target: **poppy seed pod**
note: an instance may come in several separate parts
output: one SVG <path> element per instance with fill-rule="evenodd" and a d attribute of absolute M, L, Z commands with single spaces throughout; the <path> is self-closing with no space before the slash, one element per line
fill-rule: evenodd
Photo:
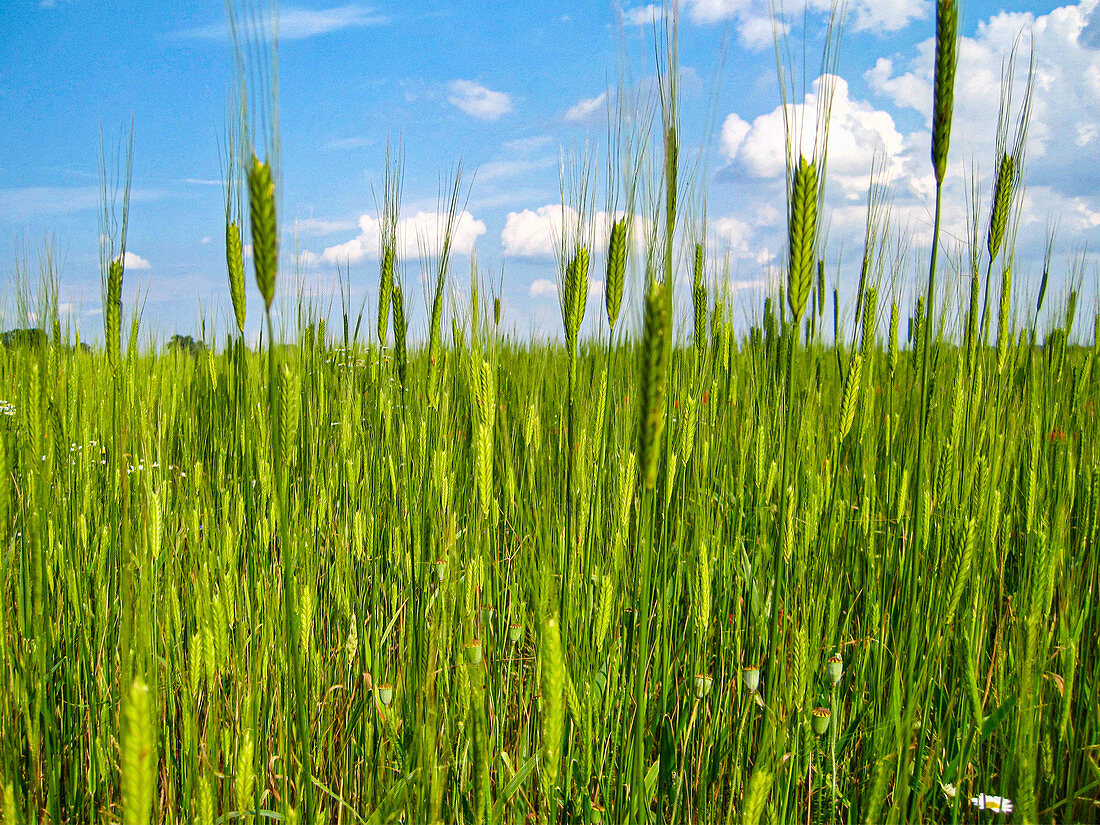
<path fill-rule="evenodd" d="M 695 677 L 695 694 L 697 699 L 701 699 L 710 694 L 713 684 L 713 677 L 707 674 L 697 674 Z"/>
<path fill-rule="evenodd" d="M 514 623 L 509 625 L 508 635 L 509 641 L 513 645 L 517 644 L 522 640 L 524 633 L 524 625 Z"/>
<path fill-rule="evenodd" d="M 821 736 L 828 730 L 830 720 L 831 712 L 828 708 L 822 707 L 817 707 L 812 711 L 811 718 L 811 724 L 814 735 Z"/>
<path fill-rule="evenodd" d="M 441 583 L 444 580 L 447 562 L 441 559 L 435 562 L 434 565 L 437 581 Z"/>
<path fill-rule="evenodd" d="M 834 655 L 827 658 L 826 669 L 826 674 L 833 685 L 838 684 L 842 677 L 844 668 L 842 658 L 838 655 Z"/>
<path fill-rule="evenodd" d="M 480 640 L 474 639 L 466 645 L 465 649 L 467 661 L 472 665 L 476 665 L 481 664 L 483 652 Z"/>
<path fill-rule="evenodd" d="M 383 683 L 378 686 L 378 697 L 384 706 L 388 707 L 391 705 L 393 698 L 393 686 L 387 683 Z"/>
<path fill-rule="evenodd" d="M 742 668 L 742 680 L 745 687 L 750 693 L 756 693 L 759 688 L 760 678 L 760 671 L 758 667 L 750 666 Z"/>

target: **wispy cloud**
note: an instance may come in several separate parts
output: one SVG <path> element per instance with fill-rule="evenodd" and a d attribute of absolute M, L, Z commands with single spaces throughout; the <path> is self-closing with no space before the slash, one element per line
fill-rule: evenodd
<path fill-rule="evenodd" d="M 485 163 L 478 167 L 476 173 L 476 180 L 480 183 L 526 176 L 554 167 L 558 164 L 558 158 L 554 156 L 544 156 L 536 158 L 521 158 L 496 160 Z"/>
<path fill-rule="evenodd" d="M 623 9 L 623 22 L 628 25 L 639 26 L 649 25 L 664 20 L 666 13 L 665 8 L 652 3 L 644 6 Z"/>
<path fill-rule="evenodd" d="M 0 189 L 0 220 L 17 223 L 32 217 L 48 215 L 59 215 L 99 209 L 101 193 L 97 186 L 64 187 L 40 186 L 4 189 Z M 130 197 L 132 203 L 156 200 L 163 197 L 164 193 L 153 190 L 132 189 Z"/>
<path fill-rule="evenodd" d="M 512 98 L 506 93 L 492 90 L 472 80 L 455 79 L 448 84 L 449 93 L 448 102 L 468 115 L 487 121 L 494 121 L 513 110 Z"/>
<path fill-rule="evenodd" d="M 278 26 L 279 38 L 283 41 L 301 40 L 346 29 L 384 25 L 390 22 L 390 17 L 379 13 L 372 7 L 357 3 L 351 3 L 326 9 L 310 9 L 293 6 L 282 6 L 278 12 Z M 199 39 L 223 39 L 229 36 L 228 21 L 181 31 L 181 36 Z"/>
<path fill-rule="evenodd" d="M 769 48 L 776 30 L 773 24 L 772 6 L 769 0 L 682 0 L 681 7 L 687 19 L 696 24 L 706 24 L 733 19 L 744 44 L 753 49 Z M 904 29 L 914 21 L 925 18 L 929 15 L 931 7 L 929 0 L 851 0 L 845 5 L 854 31 L 893 32 Z M 830 14 L 835 6 L 834 0 L 790 0 L 784 4 L 779 16 L 785 19 L 779 25 L 779 33 L 786 33 L 791 22 L 800 19 L 805 13 Z M 623 9 L 623 22 L 627 25 L 643 27 L 662 22 L 667 17 L 667 6 L 658 2 Z"/>
<path fill-rule="evenodd" d="M 565 120 L 573 122 L 580 122 L 585 120 L 597 112 L 603 109 L 607 100 L 607 94 L 606 91 L 593 98 L 582 99 L 566 110 L 564 116 Z"/>
<path fill-rule="evenodd" d="M 333 152 L 348 151 L 369 146 L 370 142 L 367 138 L 358 136 L 343 138 L 334 138 L 327 141 L 321 147 L 324 151 Z"/>
<path fill-rule="evenodd" d="M 355 220 L 329 220 L 313 218 L 295 220 L 291 228 L 296 232 L 310 236 L 320 236 L 337 233 L 352 231 L 356 228 L 357 224 Z"/>

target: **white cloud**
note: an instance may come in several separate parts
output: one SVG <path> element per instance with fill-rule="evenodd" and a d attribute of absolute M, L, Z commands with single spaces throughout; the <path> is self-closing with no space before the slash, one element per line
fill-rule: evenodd
<path fill-rule="evenodd" d="M 445 216 L 435 212 L 419 211 L 412 216 L 401 219 L 398 226 L 398 255 L 403 259 L 414 258 L 421 254 L 432 256 L 438 255 L 441 247 Z M 381 241 L 381 224 L 378 218 L 369 214 L 363 214 L 358 221 L 360 234 L 347 242 L 325 248 L 318 260 L 331 264 L 355 263 L 367 259 L 378 259 Z M 457 216 L 451 239 L 451 250 L 453 254 L 468 255 L 473 251 L 477 238 L 486 232 L 486 226 L 467 211 L 463 211 Z"/>
<path fill-rule="evenodd" d="M 311 9 L 293 6 L 281 6 L 278 11 L 278 25 L 279 39 L 283 41 L 301 40 L 346 29 L 383 25 L 389 22 L 389 17 L 378 13 L 371 7 L 358 3 L 351 3 L 326 9 Z M 182 32 L 182 36 L 200 39 L 222 39 L 229 36 L 228 22 L 193 28 Z M 270 31 L 271 23 L 269 18 L 258 23 L 262 32 Z"/>
<path fill-rule="evenodd" d="M 549 257 L 555 255 L 562 232 L 562 206 L 548 205 L 540 207 L 535 210 L 525 209 L 519 212 L 508 212 L 501 237 L 505 255 L 521 257 Z"/>
<path fill-rule="evenodd" d="M 325 142 L 322 147 L 323 151 L 332 152 L 348 151 L 369 146 L 371 141 L 364 137 L 355 136 L 344 138 L 333 138 Z"/>
<path fill-rule="evenodd" d="M 858 0 L 850 5 L 855 18 L 853 28 L 857 31 L 874 31 L 893 32 L 904 28 L 914 21 L 928 17 L 931 9 L 931 0 Z"/>
<path fill-rule="evenodd" d="M 513 110 L 512 98 L 506 93 L 492 90 L 472 80 L 455 79 L 448 84 L 449 95 L 448 102 L 470 116 L 487 121 L 494 121 Z"/>
<path fill-rule="evenodd" d="M 790 30 L 789 24 L 776 21 L 772 18 L 761 14 L 742 17 L 739 23 L 738 30 L 742 41 L 747 48 L 757 50 L 768 48 L 772 45 L 777 34 L 781 36 L 786 35 Z"/>
<path fill-rule="evenodd" d="M 653 24 L 664 19 L 665 15 L 665 10 L 663 6 L 659 6 L 655 4 L 649 4 L 644 6 L 626 9 L 622 11 L 624 24 L 634 26 L 644 26 Z"/>
<path fill-rule="evenodd" d="M 149 261 L 130 251 L 126 251 L 123 258 L 124 269 L 129 270 L 146 270 L 151 269 L 151 265 Z"/>
<path fill-rule="evenodd" d="M 593 98 L 581 99 L 567 110 L 564 115 L 565 120 L 573 122 L 578 122 L 586 120 L 595 113 L 603 109 L 607 100 L 607 94 L 606 91 Z"/>
<path fill-rule="evenodd" d="M 530 158 L 530 157 L 502 159 L 487 162 L 478 166 L 475 174 L 476 182 L 481 183 L 524 176 L 544 170 L 554 166 L 558 163 L 558 158 L 550 155 L 540 157 Z"/>
<path fill-rule="evenodd" d="M 298 265 L 304 268 L 309 268 L 317 266 L 322 260 L 321 256 L 309 250 L 302 250 L 291 254 Z"/>
<path fill-rule="evenodd" d="M 0 221 L 19 222 L 31 217 L 46 215 L 60 215 L 100 208 L 102 194 L 98 186 L 65 187 L 61 186 L 36 186 L 22 188 L 0 189 Z M 130 191 L 130 204 L 157 200 L 165 194 L 157 190 L 135 188 Z"/>
<path fill-rule="evenodd" d="M 731 251 L 740 252 L 748 252 L 749 242 L 752 236 L 752 228 L 746 223 L 732 216 L 720 217 L 712 223 L 712 229 L 720 244 L 727 246 Z"/>
<path fill-rule="evenodd" d="M 557 285 L 554 281 L 547 279 L 537 279 L 529 286 L 528 295 L 533 298 L 546 297 L 556 297 L 558 293 Z"/>
<path fill-rule="evenodd" d="M 712 24 L 732 19 L 744 45 L 754 49 L 766 48 L 772 44 L 776 29 L 773 23 L 772 0 L 680 0 L 687 19 L 696 24 Z M 931 8 L 931 0 L 850 0 L 847 4 L 849 26 L 855 31 L 894 32 L 904 28 L 914 21 L 927 17 Z M 783 20 L 778 23 L 778 34 L 788 32 L 791 21 L 800 21 L 806 12 L 828 15 L 832 10 L 835 0 L 788 0 L 782 4 Z M 623 19 L 625 24 L 641 26 L 648 25 L 665 17 L 664 7 L 655 3 L 623 10 Z"/>
<path fill-rule="evenodd" d="M 564 225 L 570 234 L 577 228 L 578 214 L 573 208 L 559 204 L 551 204 L 507 214 L 501 237 L 504 254 L 517 257 L 552 257 L 559 253 Z M 594 215 L 590 226 L 582 228 L 582 235 L 590 238 L 595 252 L 605 249 L 612 222 L 626 216 L 623 212 L 610 213 L 601 210 Z M 644 219 L 635 215 L 632 234 L 636 244 L 640 241 L 645 225 Z"/>
<path fill-rule="evenodd" d="M 1100 187 L 1100 169 L 1095 162 L 1100 134 L 1094 125 L 1100 122 L 1100 49 L 1090 47 L 1090 31 L 1100 26 L 1097 0 L 1085 0 L 1057 8 L 1045 15 L 1005 11 L 979 23 L 975 36 L 961 39 L 948 174 L 958 176 L 975 160 L 987 176 L 991 174 L 1003 65 L 1015 45 L 1021 46 L 1013 81 L 1017 108 L 1025 85 L 1029 46 L 1034 48 L 1034 92 L 1026 153 L 1029 179 L 1033 185 L 1048 185 L 1074 195 L 1094 195 Z M 934 41 L 930 38 L 917 45 L 915 56 L 903 64 L 881 59 L 865 76 L 872 88 L 897 106 L 921 113 L 929 131 L 931 123 Z M 928 131 L 913 136 L 915 156 L 922 142 L 927 153 Z M 915 157 L 924 166 L 927 158 Z"/>
<path fill-rule="evenodd" d="M 736 113 L 730 113 L 723 123 L 721 134 L 721 143 L 723 151 L 727 157 L 732 158 L 736 156 L 751 128 L 749 124 Z"/>
<path fill-rule="evenodd" d="M 348 232 L 354 230 L 358 224 L 353 220 L 328 220 L 312 218 L 294 220 L 293 228 L 295 232 L 309 237 Z"/>
<path fill-rule="evenodd" d="M 815 128 L 818 121 L 826 83 L 834 83 L 829 128 L 827 167 L 830 181 L 836 181 L 849 195 L 865 191 L 873 157 L 876 152 L 886 155 L 889 173 L 895 175 L 901 170 L 904 141 L 890 114 L 862 101 L 851 99 L 847 82 L 839 77 L 825 76 L 814 81 L 812 91 L 807 93 L 802 103 L 787 105 L 787 116 L 796 134 L 792 142 L 792 155 L 803 154 L 811 158 L 814 153 Z M 781 105 L 769 113 L 756 117 L 750 126 L 735 113 L 728 116 L 723 126 L 722 145 L 727 157 L 738 162 L 750 176 L 760 179 L 781 177 L 786 173 L 784 109 Z"/>

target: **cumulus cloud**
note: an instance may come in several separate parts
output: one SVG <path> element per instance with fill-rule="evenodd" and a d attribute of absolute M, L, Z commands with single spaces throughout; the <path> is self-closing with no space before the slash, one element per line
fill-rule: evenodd
<path fill-rule="evenodd" d="M 548 205 L 539 207 L 535 210 L 525 209 L 519 212 L 509 212 L 501 236 L 503 248 L 506 255 L 521 257 L 549 257 L 554 255 L 562 235 L 563 216 L 561 206 Z"/>
<path fill-rule="evenodd" d="M 1077 194 L 1095 193 L 1100 185 L 1100 169 L 1095 162 L 1100 143 L 1100 74 L 1100 51 L 1090 45 L 1089 32 L 1097 28 L 1097 0 L 1083 0 L 1075 4 L 1062 6 L 1045 15 L 1019 12 L 1002 12 L 980 23 L 974 36 L 961 39 L 955 101 L 955 128 L 952 135 L 951 160 L 956 174 L 974 159 L 984 168 L 991 169 L 1004 61 L 1018 43 L 1023 57 L 1017 61 L 1014 78 L 1017 106 L 1025 86 L 1028 46 L 1034 47 L 1034 92 L 1027 150 L 1029 178 L 1034 184 L 1055 186 Z M 933 74 L 934 41 L 930 38 L 918 45 L 915 56 L 901 64 L 882 59 L 865 76 L 872 88 L 899 107 L 914 110 L 923 116 L 926 129 L 930 130 Z M 927 131 L 920 136 L 927 143 Z"/>
<path fill-rule="evenodd" d="M 488 121 L 494 121 L 513 110 L 513 104 L 510 96 L 506 93 L 492 90 L 474 81 L 461 79 L 455 79 L 448 84 L 448 102 L 463 112 L 473 117 Z"/>
<path fill-rule="evenodd" d="M 732 251 L 747 252 L 753 232 L 749 224 L 733 216 L 726 216 L 716 219 L 711 226 L 713 233 L 718 241 Z"/>
<path fill-rule="evenodd" d="M 572 233 L 577 225 L 579 216 L 573 208 L 559 204 L 552 204 L 507 214 L 501 237 L 504 254 L 517 257 L 552 257 L 559 252 L 564 229 Z M 595 215 L 589 228 L 592 238 L 595 251 L 601 251 L 605 248 L 611 225 L 614 221 L 626 217 L 624 212 L 609 213 L 605 211 L 599 211 Z M 646 224 L 641 217 L 634 216 L 633 235 L 637 243 Z"/>
<path fill-rule="evenodd" d="M 721 132 L 721 147 L 727 157 L 735 158 L 752 127 L 736 113 L 732 113 L 724 120 Z"/>
<path fill-rule="evenodd" d="M 586 120 L 597 112 L 603 110 L 607 99 L 606 91 L 593 98 L 582 99 L 569 108 L 564 115 L 565 120 L 573 122 L 580 122 Z"/>
<path fill-rule="evenodd" d="M 130 251 L 126 251 L 123 260 L 124 269 L 129 270 L 147 270 L 152 267 L 149 261 Z"/>
<path fill-rule="evenodd" d="M 816 128 L 826 96 L 826 86 L 832 85 L 828 146 L 828 170 L 830 181 L 836 181 L 850 195 L 865 191 L 872 158 L 877 152 L 886 159 L 888 174 L 899 174 L 903 165 L 904 139 L 890 114 L 864 101 L 854 100 L 844 79 L 827 75 L 817 79 L 801 103 L 787 105 L 786 117 L 782 106 L 756 118 L 749 124 L 735 113 L 728 115 L 723 125 L 721 139 L 722 148 L 727 157 L 736 162 L 752 177 L 761 179 L 782 177 L 786 171 L 785 146 L 785 119 L 790 121 L 796 134 L 791 147 L 794 160 L 799 153 L 813 157 Z"/>
<path fill-rule="evenodd" d="M 533 298 L 550 297 L 556 297 L 558 293 L 557 286 L 554 281 L 547 279 L 538 279 L 531 283 L 528 291 L 528 295 Z"/>
<path fill-rule="evenodd" d="M 432 256 L 438 255 L 441 248 L 445 216 L 435 212 L 421 211 L 400 220 L 398 227 L 398 255 L 403 259 L 414 258 L 421 254 Z M 329 264 L 343 264 L 378 258 L 381 242 L 381 222 L 375 215 L 365 214 L 358 219 L 359 235 L 344 243 L 325 248 L 317 260 Z M 463 211 L 457 216 L 451 240 L 451 250 L 454 254 L 469 255 L 473 251 L 477 238 L 486 232 L 486 225 L 467 211 Z"/>

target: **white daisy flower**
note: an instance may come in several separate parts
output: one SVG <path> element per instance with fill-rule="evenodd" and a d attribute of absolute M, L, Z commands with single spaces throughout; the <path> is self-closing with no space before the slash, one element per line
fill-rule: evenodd
<path fill-rule="evenodd" d="M 987 810 L 1001 814 L 1009 814 L 1013 812 L 1013 804 L 1011 800 L 1005 797 L 980 794 L 976 797 L 971 798 L 971 803 L 980 810 Z"/>

